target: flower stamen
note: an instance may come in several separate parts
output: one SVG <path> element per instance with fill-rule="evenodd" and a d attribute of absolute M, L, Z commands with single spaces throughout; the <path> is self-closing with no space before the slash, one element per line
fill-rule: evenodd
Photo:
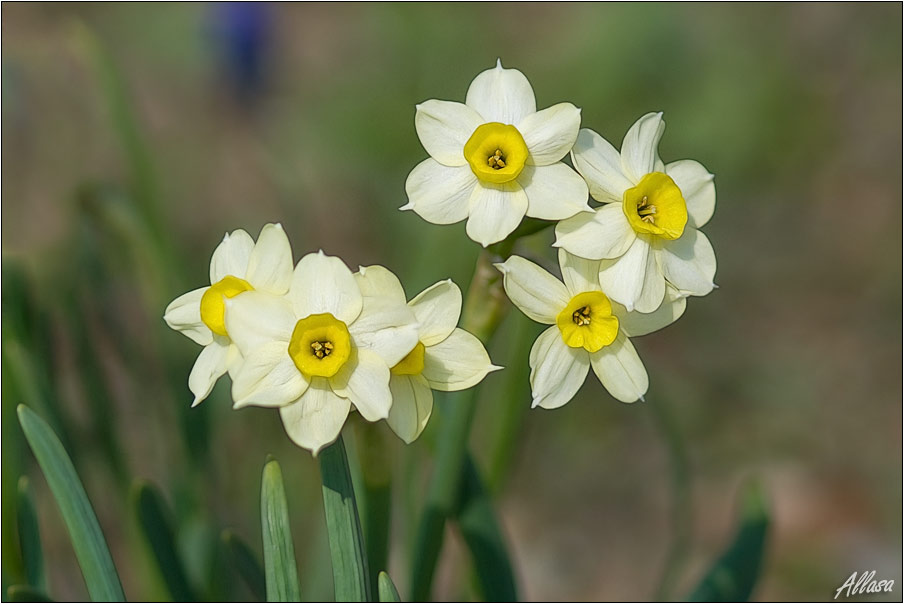
<path fill-rule="evenodd" d="M 488 157 L 488 165 L 496 170 L 501 169 L 506 167 L 505 158 L 502 151 L 497 148 L 494 154 Z"/>
<path fill-rule="evenodd" d="M 591 321 L 591 309 L 589 305 L 581 308 L 573 312 L 572 319 L 575 324 L 579 326 L 585 326 L 590 325 Z"/>
<path fill-rule="evenodd" d="M 655 224 L 655 215 L 657 212 L 656 206 L 649 203 L 647 195 L 644 195 L 641 200 L 638 201 L 637 206 L 637 212 L 641 219 L 643 221 L 649 224 Z"/>
<path fill-rule="evenodd" d="M 323 359 L 325 357 L 330 355 L 333 350 L 333 344 L 328 341 L 316 341 L 311 344 L 311 349 L 313 350 L 313 354 L 319 359 Z"/>

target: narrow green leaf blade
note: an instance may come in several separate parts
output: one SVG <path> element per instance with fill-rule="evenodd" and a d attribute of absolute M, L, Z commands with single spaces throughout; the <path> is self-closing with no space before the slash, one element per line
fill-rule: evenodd
<path fill-rule="evenodd" d="M 7 596 L 6 601 L 13 602 L 51 602 L 52 600 L 43 592 L 31 586 L 23 585 L 11 585 L 7 590 Z"/>
<path fill-rule="evenodd" d="M 18 410 L 19 420 L 28 442 L 36 457 L 60 509 L 65 522 L 92 601 L 121 601 L 125 599 L 120 580 L 96 516 L 71 461 L 61 443 L 47 423 L 24 405 L 19 405 Z"/>
<path fill-rule="evenodd" d="M 17 518 L 19 542 L 22 556 L 26 580 L 30 586 L 40 589 L 46 589 L 45 580 L 43 556 L 38 523 L 28 479 L 25 475 L 19 478 L 17 493 Z"/>
<path fill-rule="evenodd" d="M 262 601 L 266 600 L 266 580 L 264 572 L 256 555 L 251 549 L 240 537 L 230 530 L 224 530 L 221 536 L 221 540 L 227 553 L 228 558 L 235 569 L 243 579 L 254 596 Z"/>
<path fill-rule="evenodd" d="M 300 594 L 294 548 L 289 523 L 288 509 L 280 466 L 275 459 L 270 459 L 264 466 L 262 481 L 261 506 L 263 545 L 267 602 L 297 602 L 300 598 Z"/>
<path fill-rule="evenodd" d="M 385 571 L 381 571 L 378 576 L 378 581 L 379 601 L 384 603 L 391 602 L 401 602 L 399 594 L 390 576 Z"/>
<path fill-rule="evenodd" d="M 156 488 L 140 480 L 132 486 L 132 496 L 139 524 L 157 563 L 165 583 L 174 601 L 193 601 L 197 599 L 190 586 L 185 568 L 175 544 L 174 533 L 170 517 L 162 496 Z"/>
<path fill-rule="evenodd" d="M 337 441 L 320 452 L 319 456 L 320 460 L 324 508 L 329 538 L 333 570 L 335 601 L 340 602 L 369 602 L 371 598 L 365 546 L 344 443 L 341 434 Z"/>
<path fill-rule="evenodd" d="M 494 511 L 490 495 L 486 489 L 472 458 L 467 454 L 463 470 L 461 499 L 458 511 L 458 522 L 461 533 L 471 553 L 483 596 L 486 601 L 513 602 L 518 599 L 513 569 L 501 530 Z"/>
<path fill-rule="evenodd" d="M 707 573 L 687 600 L 695 602 L 732 602 L 748 601 L 759 576 L 770 518 L 764 493 L 759 484 L 752 484 L 747 487 L 742 495 L 742 510 L 739 529 L 733 542 Z"/>

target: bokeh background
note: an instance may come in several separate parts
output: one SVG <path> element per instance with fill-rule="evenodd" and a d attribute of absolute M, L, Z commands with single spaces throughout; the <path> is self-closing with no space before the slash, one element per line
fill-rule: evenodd
<path fill-rule="evenodd" d="M 226 231 L 280 221 L 297 256 L 322 248 L 351 265 L 382 263 L 399 274 L 410 296 L 448 275 L 466 288 L 479 250 L 460 225 L 440 227 L 399 211 L 407 172 L 425 156 L 413 129 L 414 104 L 430 98 L 463 101 L 469 82 L 498 58 L 528 75 L 541 107 L 568 100 L 582 108 L 583 123 L 617 144 L 641 114 L 662 109 L 668 125 L 660 150 L 665 161 L 696 158 L 716 174 L 718 210 L 705 230 L 718 253 L 717 291 L 691 302 L 678 324 L 635 342 L 652 378 L 647 403 L 620 405 L 592 378 L 573 402 L 554 412 L 528 409 L 527 352 L 540 327 L 512 312 L 490 348 L 495 361 L 509 368 L 486 379 L 470 446 L 495 495 L 524 599 L 567 600 L 652 599 L 665 572 L 671 597 L 683 597 L 734 535 L 740 486 L 759 479 L 769 496 L 772 522 L 763 574 L 754 598 L 770 600 L 828 599 L 852 572 L 870 570 L 895 582 L 894 600 L 902 595 L 902 59 L 901 4 L 634 5 L 492 4 L 449 5 L 4 4 L 2 10 L 3 584 L 15 579 L 14 491 L 19 475 L 29 475 L 35 492 L 52 597 L 79 600 L 87 595 L 58 510 L 18 428 L 14 405 L 25 401 L 54 425 L 72 456 L 95 506 L 130 599 L 168 597 L 136 525 L 128 488 L 137 477 L 159 486 L 172 510 L 191 577 L 214 598 L 248 598 L 223 566 L 216 545 L 220 530 L 230 527 L 260 552 L 259 475 L 268 452 L 280 459 L 286 478 L 304 598 L 319 600 L 333 595 L 316 460 L 287 441 L 276 413 L 263 409 L 230 410 L 225 379 L 202 407 L 191 410 L 186 381 L 197 347 L 162 323 L 163 308 L 175 296 L 206 283 L 209 256 Z M 415 521 L 431 466 L 431 431 L 406 448 L 383 426 L 394 481 L 390 571 L 405 595 Z M 452 527 L 434 593 L 438 599 L 475 598 L 462 540 Z M 554 267 L 548 230 L 524 242 L 520 252 Z"/>

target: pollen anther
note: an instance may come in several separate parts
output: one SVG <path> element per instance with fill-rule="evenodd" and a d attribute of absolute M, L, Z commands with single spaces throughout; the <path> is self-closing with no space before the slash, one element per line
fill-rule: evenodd
<path fill-rule="evenodd" d="M 573 313 L 572 318 L 575 324 L 579 326 L 583 326 L 590 325 L 591 321 L 591 310 L 589 306 L 584 306 Z"/>

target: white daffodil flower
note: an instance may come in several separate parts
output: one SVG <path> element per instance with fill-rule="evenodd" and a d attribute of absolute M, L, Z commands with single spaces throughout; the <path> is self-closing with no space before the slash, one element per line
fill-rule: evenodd
<path fill-rule="evenodd" d="M 189 387 L 194 396 L 193 406 L 198 405 L 209 395 L 217 380 L 228 370 L 232 376 L 241 362 L 242 357 L 232 340 L 225 324 L 225 301 L 243 292 L 254 291 L 272 295 L 284 295 L 288 290 L 292 278 L 293 262 L 290 243 L 280 224 L 268 224 L 263 227 L 256 244 L 245 230 L 240 229 L 227 234 L 214 252 L 210 264 L 210 285 L 189 292 L 175 299 L 165 310 L 164 319 L 171 328 L 180 332 L 204 347 L 190 372 Z"/>
<path fill-rule="evenodd" d="M 483 344 L 473 335 L 457 326 L 462 308 L 462 296 L 459 287 L 449 279 L 437 283 L 420 293 L 408 303 L 418 323 L 418 342 L 408 355 L 391 367 L 389 384 L 393 401 L 387 421 L 393 431 L 407 443 L 413 442 L 425 428 L 433 409 L 433 390 L 446 391 L 464 390 L 477 384 L 490 372 L 502 368 L 492 364 Z M 406 300 L 405 293 L 397 277 L 382 266 L 361 267 L 356 277 L 365 297 L 372 295 L 385 296 L 403 305 Z"/>
<path fill-rule="evenodd" d="M 232 393 L 235 409 L 250 405 L 279 408 L 284 427 L 292 440 L 315 455 L 325 446 L 336 440 L 353 405 L 367 421 L 377 421 L 389 417 L 392 396 L 389 387 L 390 369 L 412 351 L 418 340 L 414 314 L 408 306 L 379 295 L 363 295 L 354 275 L 339 258 L 327 256 L 322 252 L 307 254 L 296 266 L 287 296 L 277 297 L 248 292 L 227 301 L 226 326 L 245 360 L 233 379 Z"/>
<path fill-rule="evenodd" d="M 646 334 L 664 327 L 678 319 L 685 310 L 686 299 L 671 287 L 666 301 L 656 312 L 648 314 L 627 311 L 625 307 L 611 300 L 603 293 L 598 276 L 600 262 L 583 259 L 559 249 L 559 261 L 564 283 L 539 266 L 519 256 L 512 256 L 506 262 L 494 265 L 504 274 L 504 288 L 511 301 L 533 321 L 553 325 L 539 336 L 532 347 L 529 358 L 531 370 L 532 406 L 550 409 L 561 407 L 572 399 L 584 382 L 591 367 L 603 385 L 615 399 L 628 403 L 642 399 L 648 388 L 648 374 L 628 337 Z"/>
<path fill-rule="evenodd" d="M 525 76 L 517 69 L 505 69 L 498 60 L 496 67 L 482 72 L 471 83 L 464 103 L 430 99 L 416 107 L 415 125 L 419 139 L 430 156 L 411 171 L 405 184 L 409 201 L 401 210 L 412 210 L 429 222 L 436 224 L 452 224 L 468 218 L 466 232 L 470 238 L 485 247 L 501 240 L 514 231 L 524 216 L 550 220 L 561 220 L 589 210 L 587 184 L 570 167 L 560 161 L 574 145 L 580 125 L 580 110 L 570 103 L 561 103 L 537 112 L 533 89 Z"/>
<path fill-rule="evenodd" d="M 605 204 L 590 214 L 580 214 L 557 224 L 555 245 L 581 257 L 601 260 L 600 283 L 608 295 L 631 310 L 651 313 L 662 303 L 668 282 L 686 295 L 706 296 L 713 288 L 716 260 L 712 246 L 706 236 L 698 230 L 711 219 L 715 206 L 715 188 L 712 175 L 699 163 L 688 159 L 664 165 L 658 154 L 658 145 L 665 128 L 661 113 L 650 113 L 638 119 L 625 136 L 620 153 L 608 142 L 592 130 L 582 128 L 572 153 L 573 164 L 589 184 L 591 197 Z"/>

